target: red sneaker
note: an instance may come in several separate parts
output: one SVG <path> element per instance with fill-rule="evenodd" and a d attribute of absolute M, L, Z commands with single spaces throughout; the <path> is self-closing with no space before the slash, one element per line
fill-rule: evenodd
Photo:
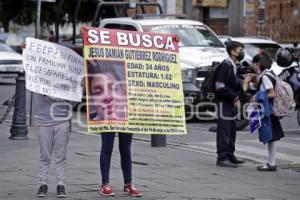
<path fill-rule="evenodd" d="M 102 185 L 100 188 L 100 194 L 104 196 L 114 196 L 115 195 L 112 190 L 112 187 L 108 185 Z"/>
<path fill-rule="evenodd" d="M 134 197 L 140 197 L 142 196 L 140 192 L 132 185 L 130 184 L 126 184 L 125 186 L 124 184 L 124 189 L 123 191 Z"/>

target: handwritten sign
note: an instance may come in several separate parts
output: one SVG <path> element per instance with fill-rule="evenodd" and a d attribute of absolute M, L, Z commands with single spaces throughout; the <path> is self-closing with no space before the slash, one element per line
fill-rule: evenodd
<path fill-rule="evenodd" d="M 26 38 L 26 47 L 23 52 L 23 63 L 26 74 L 26 89 L 27 89 L 33 92 L 73 101 L 81 101 L 82 97 L 82 87 L 80 86 L 80 82 L 83 76 L 84 68 L 83 58 L 69 48 L 49 42 L 32 38 Z"/>

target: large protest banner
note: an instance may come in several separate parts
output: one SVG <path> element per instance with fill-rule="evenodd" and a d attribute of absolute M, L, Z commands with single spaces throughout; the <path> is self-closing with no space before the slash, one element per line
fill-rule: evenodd
<path fill-rule="evenodd" d="M 88 132 L 93 132 L 97 133 L 106 132 L 120 132 L 150 134 L 186 134 L 186 130 L 182 83 L 181 72 L 179 64 L 178 42 L 175 35 L 136 32 L 115 30 L 94 28 L 90 27 L 82 27 L 84 42 L 84 56 L 87 76 L 86 80 L 87 102 L 87 118 Z"/>
<path fill-rule="evenodd" d="M 80 86 L 80 82 L 83 77 L 84 71 L 84 63 L 82 57 L 72 50 L 66 47 L 45 41 L 32 38 L 26 38 L 26 47 L 23 51 L 23 63 L 26 74 L 26 89 L 38 93 L 72 101 L 82 101 L 82 87 Z"/>

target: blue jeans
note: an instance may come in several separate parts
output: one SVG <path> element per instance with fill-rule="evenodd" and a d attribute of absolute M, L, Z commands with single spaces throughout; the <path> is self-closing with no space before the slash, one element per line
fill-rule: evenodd
<path fill-rule="evenodd" d="M 131 150 L 132 138 L 132 134 L 126 133 L 120 133 L 118 134 L 119 140 L 119 148 L 121 160 L 121 166 L 123 174 L 124 182 L 124 184 L 130 184 L 132 181 L 132 167 Z M 109 182 L 109 175 L 111 159 L 114 143 L 115 133 L 102 133 L 101 136 L 102 142 L 100 158 L 100 168 L 102 179 L 102 184 L 108 184 Z"/>

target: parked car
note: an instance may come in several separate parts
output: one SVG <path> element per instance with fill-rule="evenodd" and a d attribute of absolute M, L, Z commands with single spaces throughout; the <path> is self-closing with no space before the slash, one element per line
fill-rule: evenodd
<path fill-rule="evenodd" d="M 15 74 L 19 72 L 23 72 L 24 70 L 22 62 L 22 55 L 16 52 L 10 47 L 7 45 L 3 43 L 0 43 L 0 77 L 3 78 L 10 78 L 15 77 Z"/>
<path fill-rule="evenodd" d="M 198 21 L 183 19 L 178 19 L 173 17 L 153 16 L 155 17 L 109 18 L 101 20 L 100 27 L 104 28 L 134 31 L 148 32 L 165 33 L 178 35 L 180 39 L 179 45 L 180 65 L 182 73 L 182 77 L 185 103 L 185 110 L 187 118 L 192 118 L 196 114 L 208 116 L 215 116 L 214 107 L 205 106 L 204 103 L 202 107 L 198 104 L 204 101 L 201 92 L 201 85 L 208 71 L 212 66 L 213 61 L 221 62 L 223 60 L 228 57 L 223 44 L 209 27 Z"/>
<path fill-rule="evenodd" d="M 219 38 L 223 43 L 229 39 L 243 43 L 245 46 L 245 50 L 248 55 L 252 57 L 259 52 L 260 49 L 263 49 L 270 54 L 270 55 L 274 60 L 277 51 L 281 46 L 280 44 L 276 42 L 269 38 L 265 37 L 254 36 L 252 37 L 237 37 L 223 36 L 219 36 Z"/>
<path fill-rule="evenodd" d="M 245 48 L 245 56 L 244 61 L 251 63 L 253 57 L 262 49 L 268 53 L 272 58 L 275 61 L 275 56 L 278 49 L 283 47 L 280 44 L 273 40 L 267 37 L 261 37 L 257 36 L 249 37 L 233 37 L 221 35 L 220 34 L 219 38 L 223 43 L 224 44 L 228 39 L 240 42 L 244 44 Z M 272 66 L 272 70 L 278 75 L 282 72 L 283 68 L 281 67 L 275 62 L 273 62 Z"/>

